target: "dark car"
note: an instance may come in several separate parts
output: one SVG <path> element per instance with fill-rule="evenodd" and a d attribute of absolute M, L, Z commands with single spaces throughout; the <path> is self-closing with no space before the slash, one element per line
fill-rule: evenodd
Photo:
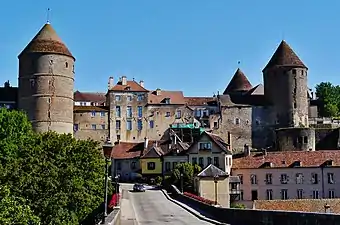
<path fill-rule="evenodd" d="M 143 184 L 135 184 L 133 187 L 133 191 L 136 192 L 145 192 L 145 188 Z"/>

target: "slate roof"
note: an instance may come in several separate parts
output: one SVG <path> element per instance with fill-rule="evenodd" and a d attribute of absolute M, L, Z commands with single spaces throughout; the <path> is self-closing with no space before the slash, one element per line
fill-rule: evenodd
<path fill-rule="evenodd" d="M 217 98 L 215 97 L 184 97 L 185 101 L 188 106 L 194 106 L 217 105 Z"/>
<path fill-rule="evenodd" d="M 57 34 L 53 27 L 48 23 L 46 23 L 31 41 L 18 56 L 20 58 L 23 54 L 36 53 L 52 53 L 64 55 L 71 57 L 75 59 L 69 50 Z"/>
<path fill-rule="evenodd" d="M 241 91 L 247 91 L 251 89 L 252 87 L 251 83 L 249 81 L 243 72 L 238 68 L 232 78 L 227 87 L 223 93 L 224 95 L 233 93 Z"/>
<path fill-rule="evenodd" d="M 229 174 L 220 169 L 212 164 L 211 164 L 208 166 L 196 176 L 199 177 L 212 177 L 216 176 L 223 177 L 227 177 Z"/>
<path fill-rule="evenodd" d="M 148 104 L 155 104 L 174 105 L 183 105 L 186 103 L 184 97 L 183 92 L 181 91 L 170 91 L 160 90 L 160 95 L 157 95 L 155 90 L 148 93 Z M 167 104 L 164 100 L 168 98 L 170 99 L 170 104 Z"/>
<path fill-rule="evenodd" d="M 334 150 L 320 150 L 318 151 L 295 151 L 273 152 L 267 152 L 267 154 L 259 153 L 253 153 L 249 156 L 245 156 L 238 158 L 233 158 L 233 169 L 249 169 L 262 168 L 265 163 L 272 163 L 272 167 L 275 168 L 293 167 L 294 163 L 300 161 L 300 167 L 319 167 L 325 164 L 328 160 L 332 160 L 333 166 L 340 166 L 340 151 Z"/>
<path fill-rule="evenodd" d="M 118 81 L 116 85 L 111 88 L 110 91 L 128 92 L 149 92 L 149 91 L 140 85 L 140 84 L 133 80 L 134 81 L 130 81 L 128 80 L 124 86 L 122 83 L 122 81 Z"/>
<path fill-rule="evenodd" d="M 263 70 L 264 71 L 269 68 L 276 67 L 286 66 L 295 67 L 307 68 L 305 65 L 296 54 L 288 44 L 283 40 L 282 40 L 280 44 L 269 61 L 268 63 Z"/>

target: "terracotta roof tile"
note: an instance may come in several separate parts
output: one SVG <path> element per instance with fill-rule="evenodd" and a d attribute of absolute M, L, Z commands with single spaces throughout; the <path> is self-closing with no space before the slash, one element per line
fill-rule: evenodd
<path fill-rule="evenodd" d="M 252 87 L 251 83 L 249 81 L 243 72 L 238 68 L 234 75 L 233 76 L 227 87 L 223 93 L 224 95 L 229 94 L 240 91 L 247 91 L 251 89 Z"/>
<path fill-rule="evenodd" d="M 263 70 L 263 71 L 269 68 L 276 67 L 285 66 L 289 66 L 307 68 L 305 65 L 299 58 L 289 45 L 283 40 L 280 44 L 270 60 L 266 66 Z"/>
<path fill-rule="evenodd" d="M 113 91 L 117 91 L 134 92 L 148 92 L 148 90 L 143 87 L 135 81 L 127 81 L 126 85 L 122 85 L 122 83 L 120 80 L 118 83 L 109 90 Z"/>
<path fill-rule="evenodd" d="M 330 206 L 330 213 L 335 213 L 339 214 L 340 212 L 340 199 L 292 199 L 290 200 L 258 200 L 254 201 L 254 209 L 265 210 L 273 210 L 292 211 L 309 212 L 320 213 L 324 213 L 325 211 L 324 205 L 327 204 Z"/>
<path fill-rule="evenodd" d="M 217 98 L 213 97 L 184 97 L 185 101 L 188 106 L 197 106 L 210 105 L 217 104 Z"/>
<path fill-rule="evenodd" d="M 87 101 L 99 103 L 104 103 L 106 102 L 106 98 L 105 93 L 89 92 L 79 92 L 78 89 L 75 93 L 74 91 L 74 101 Z"/>
<path fill-rule="evenodd" d="M 115 159 L 129 159 L 133 158 L 140 157 L 144 148 L 144 142 L 136 143 L 120 142 L 120 143 L 114 146 L 113 149 L 111 156 Z"/>
<path fill-rule="evenodd" d="M 74 107 L 73 111 L 76 112 L 83 112 L 98 111 L 108 111 L 109 109 L 109 107 L 105 106 L 74 106 Z"/>
<path fill-rule="evenodd" d="M 50 24 L 45 24 L 41 29 L 31 41 L 19 55 L 19 59 L 23 54 L 36 53 L 54 53 L 69 56 L 73 58 L 74 58 L 70 51 L 69 50 L 59 37 L 56 32 Z"/>
<path fill-rule="evenodd" d="M 160 94 L 158 95 L 157 96 L 157 91 L 152 91 L 148 93 L 148 104 L 162 104 L 166 105 L 166 99 L 168 98 L 170 99 L 170 103 L 168 104 L 172 105 L 176 104 L 177 105 L 184 105 L 186 102 L 182 91 L 168 91 L 160 90 Z"/>
<path fill-rule="evenodd" d="M 340 166 L 340 151 L 334 150 L 325 150 L 321 151 L 296 151 L 274 152 L 267 152 L 266 154 L 260 153 L 253 153 L 249 156 L 243 156 L 239 158 L 235 158 L 233 161 L 233 169 L 246 168 L 260 168 L 266 163 L 272 163 L 272 167 L 291 167 L 295 162 L 300 161 L 300 167 L 318 167 L 324 164 L 327 160 L 332 160 L 333 166 Z"/>

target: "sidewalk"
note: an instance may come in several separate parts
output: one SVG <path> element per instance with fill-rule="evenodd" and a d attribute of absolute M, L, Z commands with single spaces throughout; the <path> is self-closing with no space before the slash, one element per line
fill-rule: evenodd
<path fill-rule="evenodd" d="M 120 210 L 121 208 L 121 225 L 138 225 L 134 211 L 131 203 L 129 198 L 129 194 L 127 190 L 123 190 L 122 194 L 121 203 Z"/>

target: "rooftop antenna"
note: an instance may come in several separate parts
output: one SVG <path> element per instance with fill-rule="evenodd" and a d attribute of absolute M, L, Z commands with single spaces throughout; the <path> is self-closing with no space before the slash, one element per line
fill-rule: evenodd
<path fill-rule="evenodd" d="M 47 11 L 47 24 L 50 24 L 50 19 L 49 21 L 50 17 L 49 19 L 50 15 L 50 8 L 48 8 Z"/>

